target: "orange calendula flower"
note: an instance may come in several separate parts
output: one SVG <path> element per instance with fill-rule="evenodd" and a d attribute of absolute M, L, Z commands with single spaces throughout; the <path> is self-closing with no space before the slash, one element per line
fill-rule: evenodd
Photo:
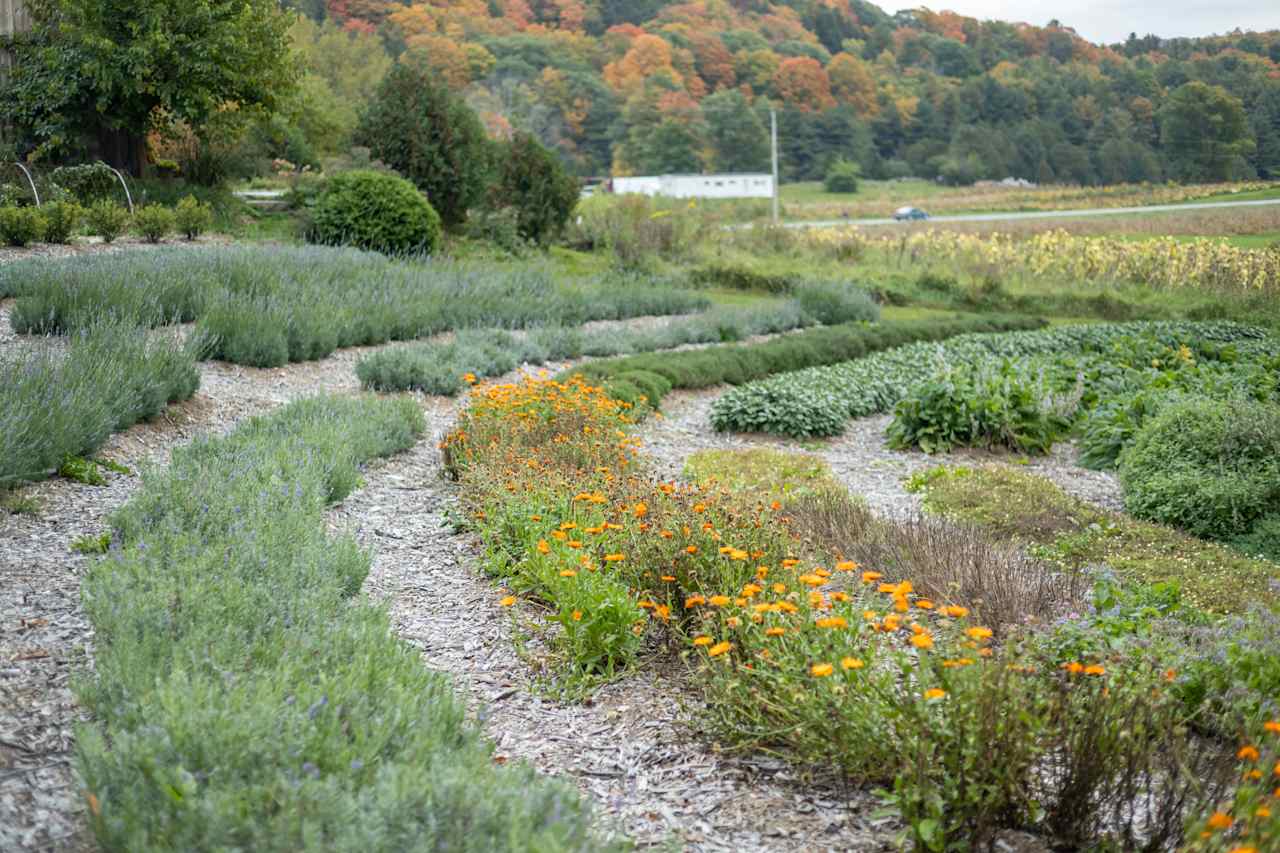
<path fill-rule="evenodd" d="M 779 637 L 785 635 L 786 631 L 785 628 L 779 627 L 773 627 L 766 629 L 765 634 L 770 637 Z"/>
<path fill-rule="evenodd" d="M 968 615 L 969 611 L 967 608 L 956 605 L 949 605 L 941 609 L 941 612 L 948 617 L 957 618 L 963 618 Z"/>
<path fill-rule="evenodd" d="M 573 549 L 580 549 L 583 544 L 580 540 L 569 540 L 566 544 Z"/>
<path fill-rule="evenodd" d="M 728 605 L 731 601 L 730 597 L 723 595 L 713 595 L 708 600 L 709 604 L 716 607 L 723 607 Z"/>
<path fill-rule="evenodd" d="M 934 645 L 933 637 L 926 633 L 914 635 L 911 639 L 911 644 L 915 647 L 923 650 L 932 649 Z"/>
<path fill-rule="evenodd" d="M 516 597 L 509 595 L 500 600 L 499 604 L 504 607 L 509 607 L 513 606 L 516 602 Z"/>
<path fill-rule="evenodd" d="M 571 615 L 573 621 L 581 621 L 583 614 L 581 610 L 574 610 Z"/>
<path fill-rule="evenodd" d="M 840 561 L 835 564 L 836 571 L 846 572 L 855 570 L 859 565 L 853 561 Z"/>
<path fill-rule="evenodd" d="M 775 500 L 770 503 L 770 510 L 777 511 L 781 509 L 781 503 Z"/>
<path fill-rule="evenodd" d="M 815 574 L 806 574 L 798 576 L 798 580 L 807 585 L 813 587 L 821 586 L 826 582 L 823 578 Z"/>
<path fill-rule="evenodd" d="M 971 665 L 974 663 L 974 659 L 965 657 L 967 658 L 962 658 L 946 660 L 942 663 L 945 668 L 956 668 Z"/>
<path fill-rule="evenodd" d="M 665 621 L 670 619 L 670 606 L 663 604 L 654 606 L 654 615 Z"/>
<path fill-rule="evenodd" d="M 559 576 L 568 578 L 575 577 L 578 571 L 571 569 L 563 569 L 559 571 Z"/>
<path fill-rule="evenodd" d="M 685 552 L 691 555 L 697 553 L 698 549 L 697 545 L 690 545 L 685 548 Z"/>
<path fill-rule="evenodd" d="M 1104 675 L 1106 671 L 1104 666 L 1098 664 L 1095 664 L 1084 667 L 1084 675 L 1099 676 Z"/>
<path fill-rule="evenodd" d="M 611 563 L 615 562 L 619 562 L 625 559 L 625 555 L 620 553 L 616 553 L 612 554 L 606 554 L 604 558 L 605 562 Z"/>
<path fill-rule="evenodd" d="M 828 629 L 841 629 L 847 627 L 847 622 L 844 617 L 836 616 L 820 618 L 816 622 L 817 627 Z"/>
<path fill-rule="evenodd" d="M 844 670 L 854 670 L 863 668 L 865 665 L 862 660 L 854 657 L 844 657 L 841 661 L 841 665 Z"/>
<path fill-rule="evenodd" d="M 712 637 L 705 635 L 698 635 L 692 641 L 693 645 L 698 646 L 707 646 L 712 644 Z"/>
<path fill-rule="evenodd" d="M 926 700 L 943 699 L 947 694 L 946 690 L 939 688 L 932 688 L 925 691 L 923 695 Z"/>
<path fill-rule="evenodd" d="M 726 653 L 732 649 L 732 643 L 727 641 L 723 641 L 712 646 L 708 651 L 709 656 L 714 657 L 722 655 Z"/>
<path fill-rule="evenodd" d="M 696 594 L 686 598 L 684 606 L 687 609 L 700 605 L 705 604 L 706 600 L 704 596 Z"/>
<path fill-rule="evenodd" d="M 1062 663 L 1061 668 L 1070 674 L 1075 675 L 1081 674 L 1084 670 L 1083 664 L 1073 661 L 1072 662 Z"/>
<path fill-rule="evenodd" d="M 993 635 L 993 631 L 987 627 L 975 626 L 965 630 L 966 635 L 975 640 L 983 640 L 990 639 Z"/>
<path fill-rule="evenodd" d="M 646 503 L 642 502 L 638 502 L 633 508 L 633 513 L 636 518 L 643 518 L 648 512 L 648 508 Z"/>
<path fill-rule="evenodd" d="M 463 375 L 463 381 L 469 384 L 475 384 L 477 381 L 477 376 L 473 373 L 468 372 Z"/>
<path fill-rule="evenodd" d="M 833 665 L 828 663 L 819 663 L 811 665 L 810 672 L 814 677 L 825 677 L 831 675 L 834 671 Z"/>
<path fill-rule="evenodd" d="M 1255 816 L 1264 819 L 1272 817 L 1272 812 L 1270 808 L 1266 806 L 1260 806 L 1255 811 Z"/>
<path fill-rule="evenodd" d="M 1280 721 L 1275 720 L 1271 720 L 1264 723 L 1265 730 L 1273 733 L 1280 734 Z"/>
<path fill-rule="evenodd" d="M 1166 682 L 1173 682 L 1176 677 L 1176 671 L 1171 668 L 1165 671 L 1163 677 Z"/>
<path fill-rule="evenodd" d="M 676 581 L 676 577 L 668 575 L 660 575 L 660 580 L 664 582 L 672 582 Z"/>
<path fill-rule="evenodd" d="M 787 590 L 786 584 L 780 582 L 776 582 L 772 584 L 771 590 L 776 594 L 784 594 Z"/>
<path fill-rule="evenodd" d="M 873 571 L 864 571 L 861 576 L 862 583 L 872 583 L 879 580 L 883 577 L 882 573 Z"/>
<path fill-rule="evenodd" d="M 925 599 L 916 600 L 915 606 L 920 609 L 930 610 L 934 608 L 935 606 L 933 602 Z"/>
<path fill-rule="evenodd" d="M 1246 744 L 1239 749 L 1237 753 L 1237 758 L 1241 760 L 1250 761 L 1255 761 L 1259 759 L 1260 754 L 1257 748 L 1251 745 Z"/>
<path fill-rule="evenodd" d="M 669 539 L 673 538 L 674 534 L 672 531 L 667 530 L 663 530 L 659 532 L 659 536 L 664 539 Z"/>
<path fill-rule="evenodd" d="M 791 568 L 799 564 L 800 560 L 793 558 L 787 558 L 781 561 L 781 565 L 785 568 Z"/>
<path fill-rule="evenodd" d="M 537 542 L 537 551 L 541 554 L 548 554 L 550 551 L 550 547 L 548 542 L 544 539 Z"/>
<path fill-rule="evenodd" d="M 706 511 L 707 506 L 703 503 L 696 503 L 692 508 L 692 512 L 699 514 Z"/>
<path fill-rule="evenodd" d="M 1233 818 L 1229 815 L 1220 811 L 1215 811 L 1207 821 L 1207 825 L 1210 829 L 1217 830 L 1224 830 L 1230 828 L 1234 822 Z"/>

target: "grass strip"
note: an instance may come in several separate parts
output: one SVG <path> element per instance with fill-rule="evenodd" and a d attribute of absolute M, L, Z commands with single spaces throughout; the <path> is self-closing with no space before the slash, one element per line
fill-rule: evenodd
<path fill-rule="evenodd" d="M 183 343 L 170 337 L 158 338 L 128 322 L 106 318 L 73 333 L 64 350 L 39 343 L 11 348 L 0 354 L 0 491 L 49 476 L 71 458 L 93 455 L 111 434 L 158 415 L 167 404 L 192 397 L 199 384 L 197 357 L 202 345 L 198 335 Z"/>
<path fill-rule="evenodd" d="M 168 470 L 145 473 L 142 491 L 113 516 L 110 552 L 89 570 L 82 595 L 98 641 L 94 675 L 80 683 L 77 695 L 97 721 L 77 736 L 77 765 L 88 790 L 93 829 L 105 850 L 593 850 L 608 846 L 591 835 L 585 808 L 569 787 L 538 777 L 525 765 L 499 766 L 445 677 L 423 668 L 417 651 L 392 636 L 386 612 L 358 596 L 371 559 L 350 535 L 326 533 L 325 508 L 359 486 L 361 463 L 411 447 L 425 430 L 422 412 L 410 401 L 320 397 L 295 403 L 269 416 L 251 419 L 224 438 L 204 438 L 176 451 Z"/>
<path fill-rule="evenodd" d="M 922 493 L 927 511 L 981 526 L 997 537 L 1031 546 L 1035 555 L 1075 572 L 1104 563 L 1126 580 L 1147 586 L 1174 585 L 1183 601 L 1202 610 L 1217 613 L 1243 613 L 1258 602 L 1274 609 L 1280 604 L 1276 581 L 1280 579 L 1280 567 L 1269 561 L 1251 558 L 1224 546 L 1207 542 L 1163 525 L 1137 520 L 1122 514 L 1105 511 L 1069 495 L 1047 479 L 1005 466 L 994 465 L 979 467 L 936 467 L 914 477 L 909 487 Z"/>
<path fill-rule="evenodd" d="M 241 364 L 263 367 L 321 358 L 338 348 L 414 339 L 450 330 L 487 326 L 514 328 L 685 313 L 709 307 L 707 296 L 678 288 L 660 278 L 612 273 L 581 282 L 558 282 L 546 263 L 508 267 L 427 259 L 403 260 L 347 249 L 258 245 L 211 248 L 172 248 L 143 253 L 120 253 L 12 263 L 0 267 L 0 291 L 18 295 L 11 317 L 13 328 L 20 333 L 63 334 L 106 312 L 148 325 L 198 321 L 211 339 L 210 356 Z"/>
<path fill-rule="evenodd" d="M 1047 325 L 1043 319 L 1016 315 L 957 315 L 953 318 L 916 321 L 887 321 L 874 324 L 850 323 L 807 330 L 758 344 L 731 344 L 684 352 L 640 355 L 589 362 L 573 370 L 595 380 L 607 380 L 629 373 L 641 372 L 660 376 L 675 389 L 694 389 L 723 384 L 739 385 L 777 374 L 856 359 L 868 354 L 917 341 L 935 341 L 966 333 L 1037 329 Z"/>

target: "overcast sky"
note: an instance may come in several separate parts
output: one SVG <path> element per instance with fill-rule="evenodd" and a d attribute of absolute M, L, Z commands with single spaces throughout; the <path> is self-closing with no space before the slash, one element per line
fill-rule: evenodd
<path fill-rule="evenodd" d="M 1243 30 L 1280 29 L 1280 0 L 927 0 L 919 5 L 936 11 L 951 10 L 970 17 L 1029 23 L 1043 26 L 1056 17 L 1064 26 L 1073 27 L 1081 36 L 1093 42 L 1112 43 L 1124 40 L 1131 31 L 1141 35 L 1152 33 L 1163 37 L 1198 36 L 1228 32 L 1238 27 Z"/>

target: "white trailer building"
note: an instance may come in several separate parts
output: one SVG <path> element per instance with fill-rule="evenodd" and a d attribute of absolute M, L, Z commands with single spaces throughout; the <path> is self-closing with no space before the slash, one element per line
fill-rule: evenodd
<path fill-rule="evenodd" d="M 752 198 L 772 198 L 774 189 L 772 176 L 765 173 L 739 173 L 735 174 L 639 176 L 612 178 L 611 191 L 616 194 L 636 193 L 651 196 L 658 195 L 681 199 Z"/>

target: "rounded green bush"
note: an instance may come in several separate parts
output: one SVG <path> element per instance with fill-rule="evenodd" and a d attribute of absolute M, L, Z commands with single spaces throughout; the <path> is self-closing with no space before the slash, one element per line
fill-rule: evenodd
<path fill-rule="evenodd" d="M 129 211 L 109 200 L 103 199 L 91 205 L 87 210 L 85 218 L 90 231 L 102 237 L 104 243 L 111 243 L 124 232 L 130 218 Z"/>
<path fill-rule="evenodd" d="M 31 207 L 15 207 L 0 207 L 0 241 L 12 247 L 24 247 L 30 243 L 40 240 L 45 231 L 45 221 L 38 209 Z"/>
<path fill-rule="evenodd" d="M 348 245 L 389 254 L 432 253 L 439 247 L 442 221 L 427 199 L 408 181 L 391 174 L 369 170 L 357 170 L 340 174 L 331 179 L 319 195 L 306 236 L 309 242 L 330 245 Z"/>
<path fill-rule="evenodd" d="M 649 371 L 639 370 L 633 370 L 620 373 L 616 376 L 614 381 L 623 381 L 639 389 L 645 397 L 647 404 L 653 408 L 658 408 L 663 397 L 672 390 L 672 385 L 665 377 Z"/>
<path fill-rule="evenodd" d="M 45 221 L 45 240 L 50 243 L 59 244 L 64 244 L 68 243 L 84 212 L 82 207 L 73 201 L 53 201 L 42 206 L 41 211 Z"/>
<path fill-rule="evenodd" d="M 1216 401 L 1203 398 L 1193 398 L 1166 407 L 1140 429 L 1133 441 L 1119 456 L 1119 476 L 1125 492 L 1125 507 L 1135 516 L 1173 525 L 1208 539 L 1229 539 L 1247 534 L 1260 520 L 1280 506 L 1280 406 L 1244 400 Z"/>
<path fill-rule="evenodd" d="M 844 282 L 831 281 L 827 282 L 809 282 L 796 289 L 795 296 L 801 308 L 806 314 L 824 325 L 834 325 L 858 321 L 876 322 L 880 317 L 880 309 L 868 293 Z"/>
<path fill-rule="evenodd" d="M 824 190 L 829 193 L 857 193 L 861 171 L 857 163 L 844 160 L 836 160 L 829 166 L 824 177 Z"/>
<path fill-rule="evenodd" d="M 149 243 L 159 243 L 174 230 L 175 224 L 174 213 L 168 208 L 161 204 L 150 204 L 137 209 L 134 216 L 134 226 L 139 234 Z"/>

